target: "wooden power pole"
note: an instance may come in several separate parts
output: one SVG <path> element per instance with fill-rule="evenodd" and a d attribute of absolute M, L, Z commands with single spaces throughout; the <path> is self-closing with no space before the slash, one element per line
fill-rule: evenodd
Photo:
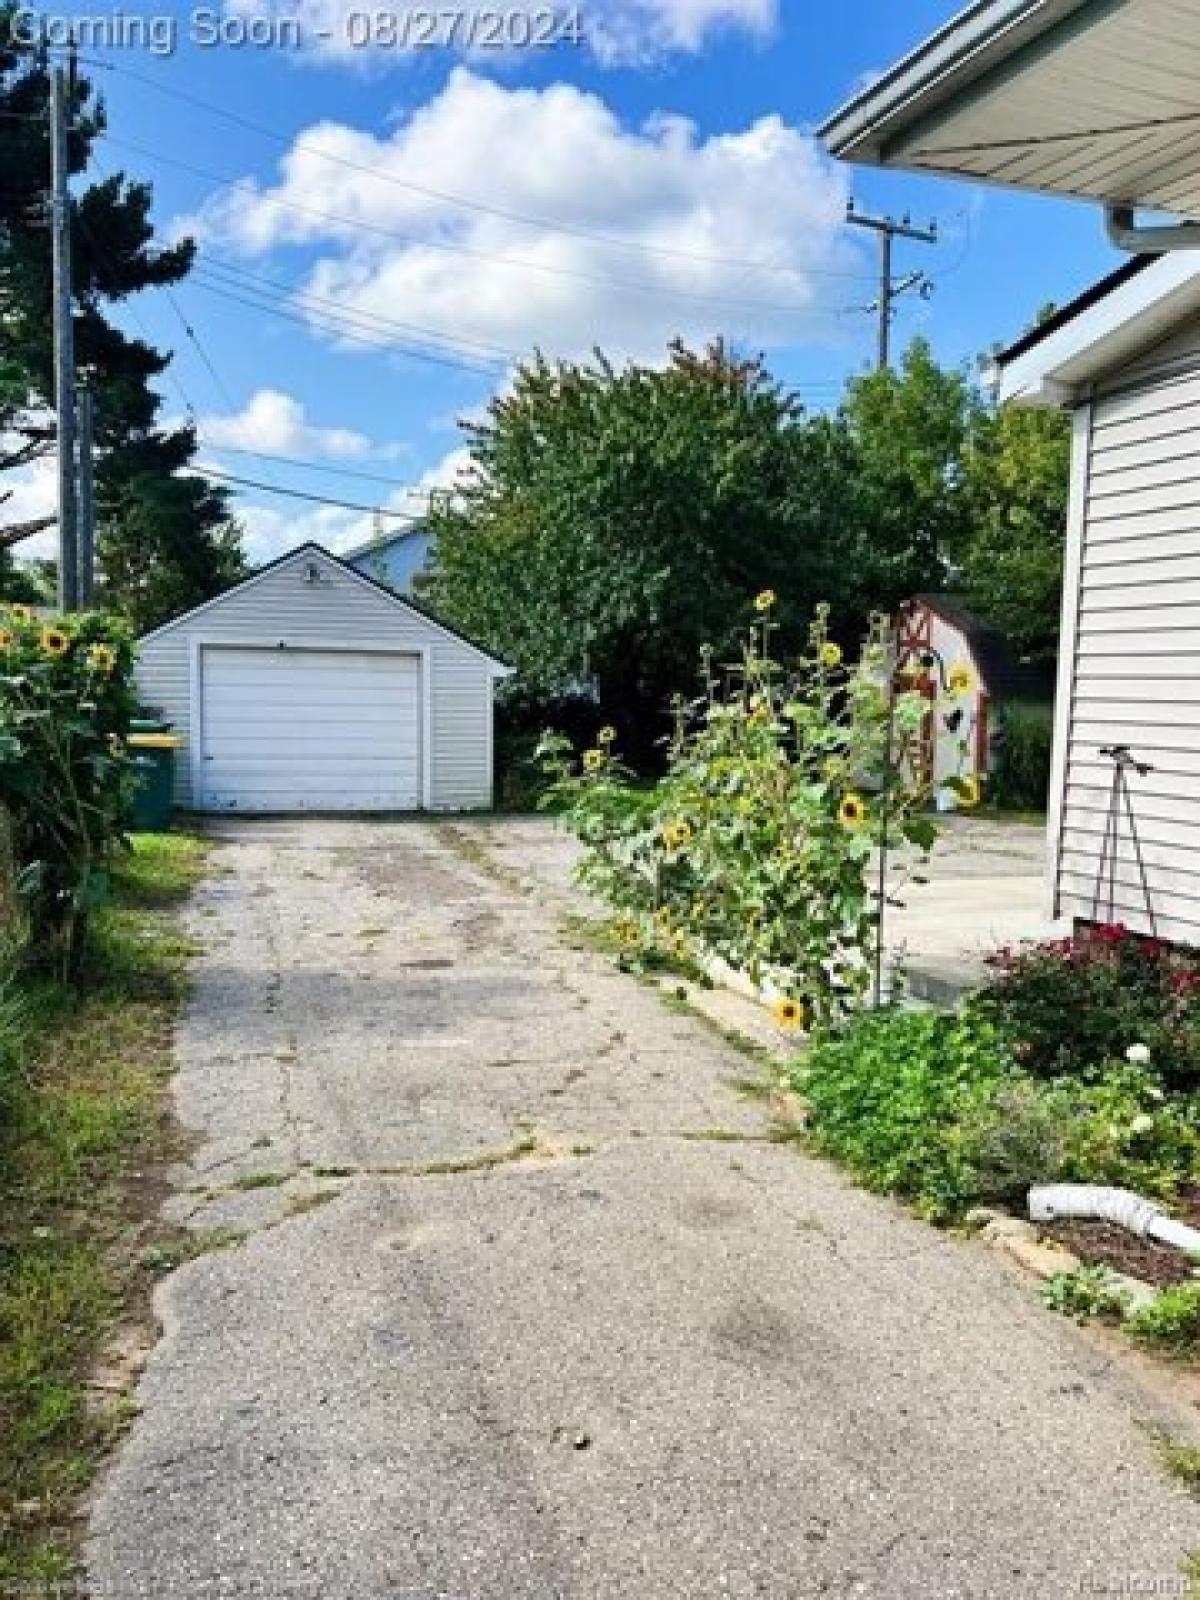
<path fill-rule="evenodd" d="M 938 239 L 936 222 L 927 229 L 913 228 L 907 217 L 898 222 L 889 217 L 877 217 L 858 213 L 852 200 L 848 203 L 846 218 L 848 224 L 867 228 L 879 234 L 881 250 L 880 290 L 877 306 L 870 308 L 878 312 L 878 370 L 886 370 L 890 363 L 890 341 L 894 302 L 899 295 L 914 290 L 926 296 L 932 286 L 923 273 L 915 272 L 897 281 L 892 272 L 894 238 L 900 237 L 934 245 Z"/>
<path fill-rule="evenodd" d="M 52 183 L 54 383 L 57 432 L 59 557 L 58 598 L 61 611 L 78 609 L 77 461 L 75 431 L 75 366 L 73 324 L 73 288 L 71 262 L 71 222 L 67 126 L 68 108 L 68 78 L 61 65 L 50 68 L 50 107 Z"/>

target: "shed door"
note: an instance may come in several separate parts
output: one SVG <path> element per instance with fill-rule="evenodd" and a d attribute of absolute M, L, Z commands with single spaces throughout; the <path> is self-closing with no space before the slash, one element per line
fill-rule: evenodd
<path fill-rule="evenodd" d="M 421 795 L 421 723 L 420 658 L 409 654 L 267 647 L 205 647 L 201 654 L 201 808 L 222 811 L 381 811 L 418 809 Z"/>

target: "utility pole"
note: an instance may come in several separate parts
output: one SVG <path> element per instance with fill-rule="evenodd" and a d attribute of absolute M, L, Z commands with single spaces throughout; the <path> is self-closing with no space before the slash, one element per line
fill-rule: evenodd
<path fill-rule="evenodd" d="M 900 295 L 916 289 L 924 298 L 931 292 L 932 286 L 922 272 L 915 272 L 897 281 L 892 272 L 894 238 L 900 237 L 927 244 L 937 243 L 937 224 L 932 222 L 928 229 L 920 229 L 912 226 L 907 216 L 898 222 L 889 217 L 878 217 L 857 213 L 852 199 L 847 206 L 846 220 L 848 224 L 867 228 L 877 233 L 880 239 L 881 252 L 880 290 L 877 305 L 871 309 L 878 311 L 878 371 L 886 370 L 890 363 L 890 339 L 894 300 Z"/>
<path fill-rule="evenodd" d="M 67 75 L 61 66 L 50 67 L 50 99 L 52 190 L 54 365 L 55 369 L 55 404 L 57 423 L 59 559 L 58 595 L 60 609 L 65 612 L 79 608 L 75 429 L 74 424 L 75 375 L 68 142 L 67 133 L 68 97 Z"/>
<path fill-rule="evenodd" d="M 94 461 L 94 398 L 89 382 L 85 381 L 77 389 L 78 415 L 77 421 L 78 441 L 78 548 L 77 601 L 79 610 L 90 610 L 94 603 L 96 546 L 95 532 Z"/>

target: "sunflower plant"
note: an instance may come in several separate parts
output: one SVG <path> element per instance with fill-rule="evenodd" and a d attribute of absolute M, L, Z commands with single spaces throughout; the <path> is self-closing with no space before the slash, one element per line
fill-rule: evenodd
<path fill-rule="evenodd" d="M 651 794 L 634 790 L 609 741 L 577 758 L 565 741 L 550 737 L 542 746 L 554 780 L 552 798 L 585 847 L 580 880 L 626 915 L 637 914 L 695 952 L 718 956 L 780 994 L 775 1010 L 782 1027 L 823 1025 L 858 1007 L 870 986 L 870 964 L 879 925 L 872 864 L 884 830 L 926 853 L 934 842 L 934 827 L 924 808 L 928 796 L 894 757 L 898 740 L 918 730 L 927 707 L 919 692 L 895 691 L 889 681 L 892 645 L 887 618 L 874 618 L 857 662 L 848 663 L 828 632 L 828 609 L 817 609 L 801 659 L 784 664 L 772 655 L 775 595 L 762 593 L 738 660 L 725 666 L 704 655 L 699 697 L 677 703 L 666 776 Z"/>
<path fill-rule="evenodd" d="M 132 683 L 133 641 L 124 626 L 102 615 L 40 619 L 20 605 L 0 609 L 0 802 L 5 814 L 16 901 L 24 913 L 25 956 L 29 963 L 71 977 L 77 972 L 90 912 L 106 895 L 111 854 L 123 841 L 123 827 L 132 789 L 132 770 L 125 742 L 135 705 Z"/>

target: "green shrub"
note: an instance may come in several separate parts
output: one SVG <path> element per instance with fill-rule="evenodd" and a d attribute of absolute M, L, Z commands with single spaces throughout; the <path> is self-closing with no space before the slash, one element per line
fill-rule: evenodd
<path fill-rule="evenodd" d="M 126 628 L 97 614 L 39 621 L 23 606 L 10 606 L 0 623 L 0 805 L 5 809 L 15 888 L 25 919 L 28 962 L 68 977 L 77 971 L 89 915 L 107 893 L 112 852 L 121 843 L 133 772 L 124 743 L 134 705 L 131 679 L 133 648 Z"/>
<path fill-rule="evenodd" d="M 1062 1175 L 1067 1146 L 1066 1109 L 1061 1093 L 1013 1071 L 1011 1078 L 996 1086 L 993 1094 L 969 1107 L 961 1125 L 961 1136 L 965 1157 L 976 1175 L 978 1195 L 983 1200 L 1021 1207 L 1030 1186 Z"/>
<path fill-rule="evenodd" d="M 1188 1283 L 1165 1289 L 1148 1305 L 1132 1314 L 1126 1321 L 1125 1329 L 1135 1341 L 1150 1348 L 1170 1353 L 1188 1356 L 1200 1355 L 1200 1283 Z"/>
<path fill-rule="evenodd" d="M 1074 937 L 1000 951 L 990 959 L 996 978 L 972 1000 L 973 1009 L 996 1024 L 1011 1042 L 1019 1066 L 1036 1077 L 1091 1074 L 1131 1050 L 1133 1059 L 1143 1055 L 1165 1088 L 1185 1090 L 1200 1087 L 1200 962 L 1155 940 L 1140 937 L 1120 927 L 1099 927 Z"/>
<path fill-rule="evenodd" d="M 879 927 L 870 866 L 886 815 L 892 838 L 928 850 L 935 830 L 919 809 L 928 796 L 888 758 L 887 619 L 877 618 L 857 665 L 843 665 L 842 650 L 827 636 L 824 610 L 813 621 L 807 655 L 785 669 L 770 653 L 774 596 L 764 592 L 740 662 L 727 668 L 703 659 L 703 694 L 691 705 L 678 704 L 665 777 L 649 797 L 631 790 L 632 775 L 614 756 L 615 731 L 607 728 L 577 766 L 568 740 L 548 736 L 542 750 L 556 777 L 552 796 L 585 847 L 581 881 L 620 911 L 640 916 L 678 958 L 691 948 L 718 955 L 759 983 L 768 977 L 790 992 L 781 1003 L 783 1020 L 826 1022 L 856 1008 L 870 983 L 869 960 Z M 895 727 L 910 734 L 919 728 L 928 706 L 921 694 L 906 692 L 895 697 Z"/>
<path fill-rule="evenodd" d="M 1169 1200 L 1200 1168 L 1200 1129 L 1190 1097 L 1165 1095 L 1149 1072 L 1117 1062 L 1088 1080 L 1035 1080 L 1015 1066 L 1005 1039 L 990 1022 L 968 1008 L 957 1015 L 887 1011 L 857 1016 L 839 1032 L 818 1038 L 792 1071 L 793 1085 L 809 1106 L 811 1138 L 820 1149 L 844 1162 L 871 1188 L 903 1196 L 935 1220 L 951 1220 L 971 1204 L 986 1200 L 1022 1207 L 1030 1185 L 1059 1180 L 1130 1187 Z"/>
<path fill-rule="evenodd" d="M 1073 1271 L 1056 1274 L 1042 1288 L 1042 1301 L 1051 1309 L 1081 1322 L 1095 1318 L 1118 1320 L 1124 1315 L 1129 1299 L 1128 1292 L 1118 1287 L 1109 1269 L 1101 1265 L 1081 1267 Z"/>
<path fill-rule="evenodd" d="M 1009 702 L 1000 709 L 996 758 L 988 782 L 989 799 L 1002 808 L 1041 810 L 1046 808 L 1051 774 L 1054 718 L 1052 705 L 1026 702 Z"/>
<path fill-rule="evenodd" d="M 993 1027 L 976 1018 L 929 1013 L 882 1012 L 856 1016 L 839 1035 L 816 1040 L 794 1070 L 792 1083 L 810 1108 L 812 1138 L 819 1148 L 845 1162 L 870 1188 L 910 1198 L 921 1212 L 937 1220 L 949 1220 L 982 1195 L 975 1151 L 965 1132 L 1013 1079 L 1012 1064 Z"/>

